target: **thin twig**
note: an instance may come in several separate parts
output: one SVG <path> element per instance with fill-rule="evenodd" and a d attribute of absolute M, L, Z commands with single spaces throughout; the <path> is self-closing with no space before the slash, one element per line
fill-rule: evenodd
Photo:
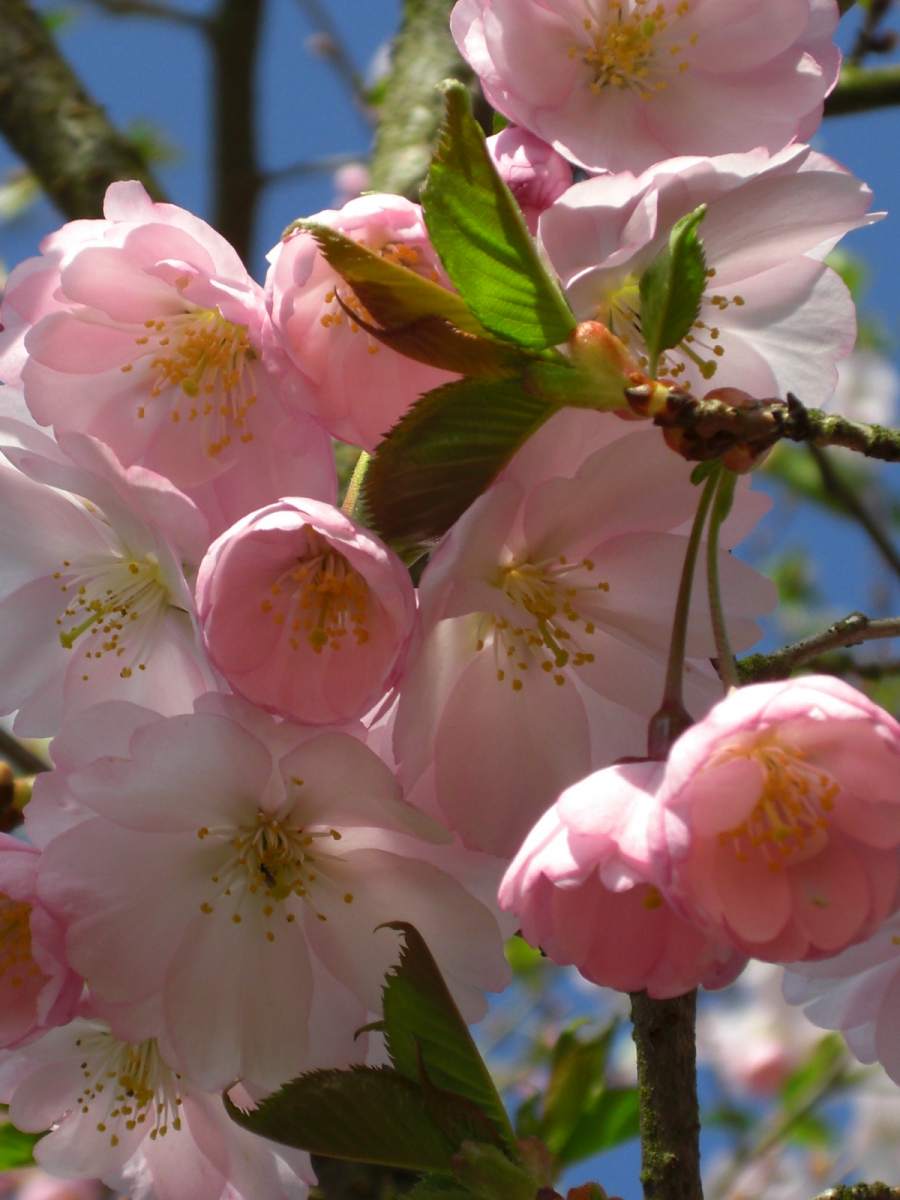
<path fill-rule="evenodd" d="M 838 471 L 836 471 L 826 452 L 814 444 L 810 444 L 808 449 L 818 468 L 824 489 L 840 500 L 847 513 L 855 519 L 866 533 L 883 559 L 898 578 L 900 578 L 900 555 L 887 533 L 881 527 L 877 519 L 860 498 L 856 490 L 847 484 Z"/>
<path fill-rule="evenodd" d="M 900 673 L 900 659 L 877 660 L 860 662 L 852 654 L 844 652 L 834 652 L 810 659 L 804 664 L 810 672 L 842 676 L 853 675 L 863 680 L 878 681 Z"/>
<path fill-rule="evenodd" d="M 356 67 L 338 27 L 322 0 L 297 0 L 304 11 L 311 26 L 323 39 L 316 48 L 320 56 L 330 64 L 351 95 L 356 109 L 368 127 L 373 123 L 373 114 L 363 79 Z"/>
<path fill-rule="evenodd" d="M 360 153 L 348 153 L 325 156 L 314 160 L 302 161 L 289 164 L 262 172 L 262 180 L 265 185 L 279 183 L 320 173 L 331 173 L 348 164 L 360 162 L 364 156 Z"/>
<path fill-rule="evenodd" d="M 855 611 L 822 632 L 800 640 L 772 653 L 748 655 L 739 661 L 738 668 L 743 683 L 778 681 L 789 677 L 792 671 L 829 652 L 870 641 L 900 637 L 900 617 L 873 619 Z"/>
<path fill-rule="evenodd" d="M 110 15 L 117 16 L 135 16 L 163 20 L 171 24 L 177 24 L 203 32 L 208 31 L 209 21 L 205 16 L 185 11 L 160 0 L 91 0 L 92 4 Z"/>
<path fill-rule="evenodd" d="M 880 29 L 881 24 L 887 16 L 893 4 L 893 0 L 870 0 L 865 9 L 865 15 L 858 31 L 854 45 L 848 57 L 848 63 L 858 67 L 868 53 L 884 53 L 893 48 L 894 40 L 890 33 L 882 33 Z"/>

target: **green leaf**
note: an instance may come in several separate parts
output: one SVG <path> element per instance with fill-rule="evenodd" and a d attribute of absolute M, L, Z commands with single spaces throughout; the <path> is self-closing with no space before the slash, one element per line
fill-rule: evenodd
<path fill-rule="evenodd" d="M 806 1147 L 827 1148 L 833 1144 L 835 1134 L 831 1126 L 827 1121 L 813 1113 L 807 1113 L 791 1123 L 786 1140 L 792 1143 Z"/>
<path fill-rule="evenodd" d="M 422 1083 L 426 1091 L 439 1088 L 442 1101 L 447 1092 L 469 1101 L 485 1122 L 480 1140 L 497 1140 L 515 1155 L 516 1149 L 515 1136 L 497 1090 L 424 940 L 413 926 L 403 922 L 391 922 L 388 927 L 401 933 L 403 938 L 399 963 L 387 976 L 383 991 L 383 1007 L 386 1045 L 393 1064 L 408 1079 Z"/>
<path fill-rule="evenodd" d="M 454 285 L 485 329 L 524 348 L 543 349 L 565 342 L 577 324 L 557 282 L 550 276 L 529 233 L 514 197 L 499 175 L 486 148 L 484 136 L 472 114 L 468 88 L 452 80 L 445 84 L 446 113 L 436 152 L 422 194 L 425 219 L 433 243 Z"/>
<path fill-rule="evenodd" d="M 375 452 L 363 489 L 376 530 L 387 540 L 402 547 L 440 538 L 481 494 L 516 451 L 559 408 L 554 403 L 525 391 L 520 381 L 514 379 L 462 380 L 429 392 L 408 411 Z"/>
<path fill-rule="evenodd" d="M 810 1093 L 821 1087 L 836 1071 L 840 1064 L 846 1060 L 846 1052 L 843 1040 L 839 1034 L 832 1033 L 819 1040 L 808 1057 L 791 1074 L 782 1086 L 780 1095 L 783 1105 L 788 1110 L 803 1103 Z"/>
<path fill-rule="evenodd" d="M 7 1123 L 0 1125 L 0 1171 L 7 1171 L 33 1164 L 33 1147 L 42 1135 L 23 1133 L 11 1124 Z"/>
<path fill-rule="evenodd" d="M 569 1138 L 556 1156 L 560 1166 L 567 1166 L 587 1159 L 613 1148 L 637 1137 L 639 1133 L 639 1098 L 637 1089 L 613 1089 L 603 1090 L 592 1103 L 587 1104 L 572 1127 Z"/>
<path fill-rule="evenodd" d="M 442 318 L 456 328 L 476 336 L 483 335 L 486 330 L 472 314 L 460 296 L 410 269 L 383 257 L 336 230 L 313 222 L 301 221 L 296 226 L 312 235 L 327 261 L 350 285 L 356 295 L 378 323 L 388 330 L 404 327 L 414 321 L 428 317 Z"/>
<path fill-rule="evenodd" d="M 526 1168 L 509 1160 L 501 1151 L 494 1146 L 473 1142 L 464 1143 L 453 1163 L 457 1178 L 464 1184 L 473 1200 L 534 1200 L 541 1183 Z"/>
<path fill-rule="evenodd" d="M 596 1090 L 603 1087 L 603 1081 L 611 1040 L 616 1027 L 614 1023 L 597 1036 L 586 1041 L 579 1040 L 576 1030 L 565 1030 L 556 1041 L 551 1060 L 551 1070 L 545 1097 L 541 1130 L 542 1138 L 553 1153 L 557 1155 L 568 1139 L 572 1128 L 585 1104 Z"/>
<path fill-rule="evenodd" d="M 677 345 L 689 332 L 699 313 L 702 296 L 707 282 L 705 253 L 697 230 L 706 213 L 706 206 L 702 205 L 675 223 L 670 233 L 668 242 L 643 273 L 640 281 L 641 327 L 649 358 L 649 375 L 656 376 L 660 354 Z"/>
<path fill-rule="evenodd" d="M 409 1079 L 390 1069 L 357 1066 L 346 1070 L 312 1071 L 289 1083 L 248 1112 L 238 1109 L 225 1094 L 223 1100 L 230 1117 L 240 1126 L 256 1134 L 311 1153 L 350 1161 L 371 1163 L 418 1171 L 449 1171 L 458 1144 L 437 1126 L 425 1110 L 421 1089 Z"/>
<path fill-rule="evenodd" d="M 436 1176 L 432 1175 L 416 1184 L 412 1190 L 404 1194 L 404 1200 L 472 1200 L 472 1193 L 450 1176 Z"/>

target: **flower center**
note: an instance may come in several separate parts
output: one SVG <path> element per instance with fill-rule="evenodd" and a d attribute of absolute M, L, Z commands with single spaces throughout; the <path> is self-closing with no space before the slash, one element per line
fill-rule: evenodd
<path fill-rule="evenodd" d="M 27 984 L 45 978 L 32 957 L 30 922 L 31 906 L 24 902 L 17 902 L 0 892 L 0 985 L 6 985 L 14 989 L 21 989 Z"/>
<path fill-rule="evenodd" d="M 630 273 L 607 289 L 605 296 L 593 313 L 594 318 L 600 321 L 625 344 L 642 369 L 646 369 L 649 363 L 642 331 L 639 275 Z M 721 331 L 719 327 L 698 317 L 679 345 L 666 351 L 660 358 L 658 376 L 676 380 L 688 370 L 691 363 L 705 380 L 711 380 L 717 372 L 720 360 L 725 356 L 725 348 L 721 343 Z M 710 307 L 720 314 L 732 307 L 743 307 L 746 299 L 739 295 L 728 296 L 710 292 L 703 296 L 701 305 Z M 711 282 L 716 273 L 714 268 L 707 268 L 707 279 Z"/>
<path fill-rule="evenodd" d="M 652 0 L 608 0 L 606 17 L 600 20 L 589 14 L 582 23 L 590 41 L 569 47 L 570 58 L 581 58 L 590 72 L 590 91 L 599 95 L 604 88 L 629 89 L 646 101 L 669 86 L 668 74 L 687 72 L 690 63 L 685 59 L 686 46 L 666 36 L 671 27 L 690 12 L 690 0 L 682 0 L 672 9 Z M 687 39 L 687 45 L 694 46 L 699 36 L 693 32 Z M 667 55 L 660 55 L 660 41 L 666 41 Z"/>
<path fill-rule="evenodd" d="M 251 824 L 239 827 L 201 828 L 196 831 L 199 840 L 213 839 L 222 842 L 225 852 L 209 880 L 217 887 L 213 900 L 200 904 L 201 912 L 213 914 L 216 902 L 223 901 L 233 909 L 231 920 L 236 926 L 243 923 L 242 907 L 256 897 L 266 922 L 274 916 L 277 904 L 288 925 L 296 921 L 296 901 L 309 905 L 317 919 L 324 922 L 328 918 L 313 905 L 313 892 L 324 884 L 322 872 L 331 856 L 325 852 L 329 844 L 341 840 L 341 833 L 332 827 L 305 827 L 294 813 L 280 817 L 260 810 Z M 275 933 L 267 926 L 264 937 L 271 943 L 275 940 Z M 346 891 L 342 897 L 344 903 L 353 904 L 354 895 Z M 302 788 L 303 781 L 295 778 L 290 781 L 296 788 Z"/>
<path fill-rule="evenodd" d="M 523 675 L 534 665 L 553 678 L 558 687 L 565 683 L 564 668 L 581 666 L 594 662 L 594 654 L 580 645 L 579 634 L 593 635 L 596 630 L 595 622 L 579 610 L 579 603 L 599 591 L 609 592 L 609 583 L 589 579 L 597 567 L 587 558 L 573 563 L 562 556 L 535 564 L 528 560 L 503 566 L 493 584 L 523 613 L 523 619 L 514 623 L 506 616 L 486 615 L 476 648 L 481 652 L 490 641 L 497 664 L 498 682 L 508 681 L 514 691 L 521 691 L 524 685 Z"/>
<path fill-rule="evenodd" d="M 109 1133 L 110 1146 L 115 1147 L 119 1144 L 122 1128 L 131 1131 L 142 1125 L 152 1140 L 182 1128 L 180 1113 L 182 1102 L 179 1085 L 180 1077 L 167 1066 L 161 1057 L 155 1039 L 133 1044 L 119 1042 L 107 1032 L 97 1031 L 83 1034 L 75 1043 L 84 1056 L 80 1064 L 84 1085 L 75 1103 L 83 1116 L 97 1116 L 96 1129 L 103 1134 Z"/>
<path fill-rule="evenodd" d="M 143 322 L 146 332 L 134 339 L 141 349 L 137 359 L 121 368 L 124 373 L 131 372 L 139 361 L 145 370 L 151 401 L 164 396 L 169 405 L 169 418 L 174 423 L 195 423 L 202 433 L 207 454 L 215 458 L 235 442 L 249 443 L 254 436 L 247 426 L 249 412 L 257 402 L 251 365 L 259 359 L 259 353 L 249 339 L 247 327 L 225 319 L 217 309 L 197 309 L 165 319 L 150 319 Z M 140 405 L 137 410 L 138 420 L 146 417 L 146 406 Z"/>
<path fill-rule="evenodd" d="M 747 862 L 752 854 L 761 854 L 770 871 L 777 872 L 792 860 L 796 864 L 819 852 L 827 840 L 828 817 L 840 788 L 831 775 L 807 762 L 802 751 L 783 747 L 768 741 L 750 748 L 726 752 L 718 763 L 742 756 L 755 761 L 763 771 L 763 781 L 760 796 L 749 816 L 734 828 L 719 834 L 719 845 L 731 845 L 738 860 Z"/>
<path fill-rule="evenodd" d="M 269 590 L 270 594 L 261 603 L 261 611 L 291 631 L 287 642 L 296 651 L 306 642 L 318 655 L 326 647 L 338 651 L 350 634 L 359 646 L 369 640 L 368 624 L 369 588 L 365 580 L 329 542 L 314 530 L 306 528 L 307 550 L 303 558 L 282 574 Z"/>
<path fill-rule="evenodd" d="M 145 671 L 156 625 L 170 606 L 170 597 L 155 556 L 151 554 L 142 559 L 111 555 L 72 562 L 66 559 L 53 577 L 60 581 L 60 590 L 67 598 L 66 607 L 56 620 L 60 645 L 71 651 L 85 634 L 84 652 L 85 667 L 110 654 L 123 661 L 119 674 L 122 679 L 131 678 L 135 669 Z"/>

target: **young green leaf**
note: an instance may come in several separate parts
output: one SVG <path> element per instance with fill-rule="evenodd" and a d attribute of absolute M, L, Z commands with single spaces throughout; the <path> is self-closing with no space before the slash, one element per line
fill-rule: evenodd
<path fill-rule="evenodd" d="M 430 237 L 453 283 L 484 328 L 504 339 L 526 348 L 541 349 L 564 343 L 577 323 L 558 285 L 545 268 L 515 200 L 492 163 L 482 131 L 472 115 L 468 89 L 458 82 L 445 83 L 446 112 L 439 142 L 421 198 Z"/>
<path fill-rule="evenodd" d="M 472 1200 L 535 1200 L 541 1184 L 526 1167 L 512 1162 L 496 1147 L 473 1142 L 464 1143 L 454 1162 L 454 1168 L 457 1178 L 465 1185 Z"/>
<path fill-rule="evenodd" d="M 485 1065 L 426 944 L 416 929 L 407 923 L 399 922 L 388 925 L 403 935 L 399 964 L 387 975 L 383 992 L 383 1007 L 386 1045 L 393 1064 L 407 1078 L 466 1099 L 487 1119 L 497 1140 L 512 1154 L 516 1153 L 515 1135 L 489 1072 Z M 490 1129 L 481 1136 L 486 1140 Z"/>
<path fill-rule="evenodd" d="M 33 1164 L 33 1147 L 41 1135 L 28 1134 L 20 1131 L 11 1124 L 7 1123 L 0 1125 L 0 1173 Z"/>
<path fill-rule="evenodd" d="M 520 380 L 505 378 L 454 382 L 428 393 L 402 418 L 376 450 L 365 481 L 364 493 L 376 530 L 397 548 L 440 538 L 485 489 L 515 452 L 559 408 L 556 404 L 525 391 Z"/>
<path fill-rule="evenodd" d="M 449 1171 L 459 1144 L 434 1123 L 423 1105 L 421 1089 L 409 1079 L 390 1069 L 358 1066 L 345 1070 L 322 1070 L 304 1074 L 261 1102 L 257 1108 L 244 1112 L 223 1096 L 228 1115 L 240 1126 L 253 1133 L 311 1153 L 349 1161 L 373 1163 L 417 1171 Z"/>
<path fill-rule="evenodd" d="M 637 1089 L 622 1089 L 614 1088 L 602 1091 L 594 1100 L 586 1105 L 571 1127 L 568 1138 L 560 1148 L 556 1158 L 559 1166 L 567 1166 L 583 1161 L 637 1137 L 639 1133 L 639 1098 Z"/>
<path fill-rule="evenodd" d="M 580 1039 L 575 1030 L 564 1031 L 558 1039 L 553 1051 L 550 1075 L 545 1095 L 540 1136 L 553 1153 L 558 1154 L 569 1139 L 573 1127 L 587 1103 L 603 1090 L 606 1065 L 611 1043 L 616 1027 L 614 1022 L 595 1037 L 584 1040 Z"/>
<path fill-rule="evenodd" d="M 706 206 L 702 205 L 675 223 L 667 243 L 644 272 L 640 281 L 641 327 L 649 358 L 649 372 L 652 377 L 657 374 L 659 357 L 666 350 L 677 345 L 689 332 L 698 315 L 707 280 L 705 252 L 697 230 L 706 213 Z"/>

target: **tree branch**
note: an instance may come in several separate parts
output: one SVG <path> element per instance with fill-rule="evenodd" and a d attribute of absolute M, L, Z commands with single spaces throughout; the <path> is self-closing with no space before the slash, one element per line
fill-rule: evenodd
<path fill-rule="evenodd" d="M 861 612 L 853 612 L 824 631 L 800 640 L 772 653 L 748 655 L 739 661 L 738 668 L 742 683 L 768 682 L 786 679 L 797 668 L 829 652 L 870 641 L 900 637 L 900 617 L 871 619 Z"/>
<path fill-rule="evenodd" d="M 699 1143 L 700 1122 L 696 1086 L 696 1060 L 695 1037 L 696 992 L 670 1000 L 655 1000 L 640 992 L 631 994 L 633 1033 L 637 1054 L 642 1160 L 641 1176 L 645 1200 L 702 1200 Z"/>
<path fill-rule="evenodd" d="M 880 1182 L 876 1182 L 871 1184 L 861 1183 L 849 1186 L 840 1186 L 821 1194 L 816 1200 L 900 1200 L 900 1189 Z"/>
<path fill-rule="evenodd" d="M 323 40 L 317 48 L 319 55 L 331 64 L 335 72 L 347 88 L 358 110 L 368 126 L 374 117 L 368 101 L 364 84 L 335 22 L 322 0 L 297 0 L 310 23 Z"/>
<path fill-rule="evenodd" d="M 234 247 L 243 260 L 248 261 L 252 248 L 256 213 L 263 180 L 256 157 L 256 64 L 264 7 L 264 0 L 221 0 L 209 24 L 210 43 L 213 55 L 213 108 L 214 134 L 213 189 L 215 208 L 212 224 Z"/>
<path fill-rule="evenodd" d="M 825 102 L 824 116 L 845 115 L 900 104 L 900 66 L 891 66 L 863 69 L 847 66 L 842 71 L 838 85 Z"/>
<path fill-rule="evenodd" d="M 667 431 L 667 442 L 687 460 L 700 462 L 718 459 L 729 453 L 738 454 L 748 465 L 762 456 L 780 440 L 785 439 L 821 447 L 841 446 L 871 458 L 900 463 L 900 431 L 850 420 L 843 416 L 805 407 L 798 399 L 789 393 L 786 401 L 771 399 L 749 400 L 739 407 L 717 399 L 699 399 L 676 388 L 670 389 L 662 402 L 655 401 L 653 387 L 644 385 L 626 390 L 629 405 L 640 415 L 652 417 L 656 425 Z"/>
<path fill-rule="evenodd" d="M 839 472 L 835 470 L 825 451 L 812 443 L 808 448 L 818 468 L 822 482 L 826 492 L 837 498 L 850 516 L 856 520 L 868 536 L 884 561 L 899 579 L 900 577 L 900 555 L 889 537 L 876 518 L 854 489 L 848 485 Z"/>
<path fill-rule="evenodd" d="M 443 112 L 443 101 L 436 84 L 449 77 L 471 81 L 471 72 L 459 55 L 449 31 L 449 16 L 454 0 L 404 0 L 402 25 L 393 45 L 391 69 L 380 111 L 380 118 L 372 164 L 372 186 L 374 190 L 400 193 L 415 199 L 427 171 Z"/>
<path fill-rule="evenodd" d="M 163 196 L 160 188 L 133 145 L 112 126 L 103 109 L 92 100 L 56 46 L 45 25 L 25 0 L 4 0 L 0 6 L 0 130 L 18 155 L 27 163 L 54 204 L 69 219 L 100 216 L 104 193 L 111 182 L 121 179 L 139 179 L 155 198 Z"/>
<path fill-rule="evenodd" d="M 208 28 L 208 21 L 204 16 L 183 10 L 159 0 L 91 0 L 94 6 L 113 16 L 135 16 L 159 19 L 203 32 Z"/>

